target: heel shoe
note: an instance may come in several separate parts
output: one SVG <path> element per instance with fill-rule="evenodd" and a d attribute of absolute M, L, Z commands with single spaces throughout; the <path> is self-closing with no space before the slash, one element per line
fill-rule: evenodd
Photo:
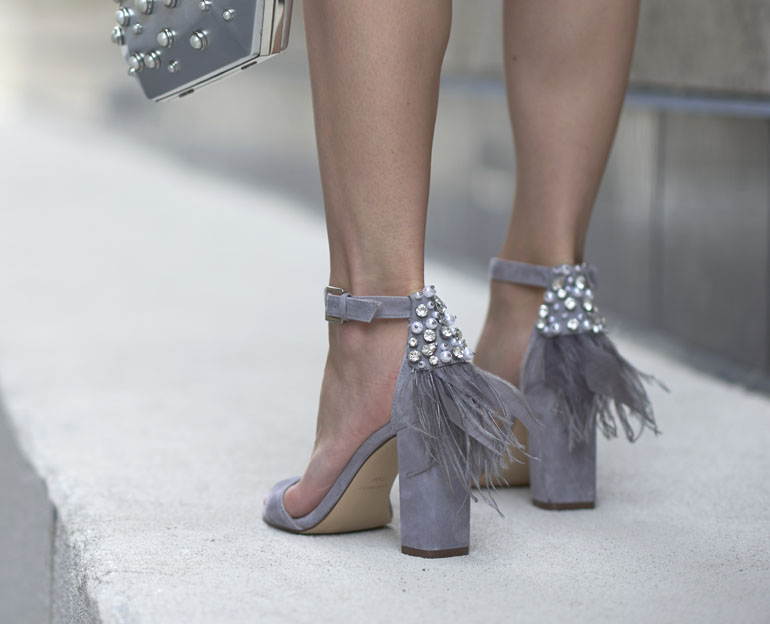
<path fill-rule="evenodd" d="M 618 421 L 630 442 L 634 442 L 646 427 L 659 434 L 644 382 L 657 381 L 651 376 L 639 372 L 622 357 L 605 333 L 606 321 L 599 313 L 594 300 L 598 274 L 595 266 L 584 264 L 549 267 L 493 258 L 490 263 L 490 279 L 545 288 L 544 299 L 523 360 L 520 386 L 530 406 L 542 423 L 541 436 L 528 442 L 529 452 L 541 460 L 530 464 L 530 484 L 534 505 L 547 509 L 569 509 L 594 508 L 596 498 L 596 425 L 607 438 L 618 437 Z"/>
<path fill-rule="evenodd" d="M 536 426 L 521 394 L 513 385 L 471 364 L 472 353 L 432 285 L 405 297 L 357 296 L 329 286 L 325 292 L 326 320 L 333 322 L 369 322 L 380 317 L 409 319 L 405 327 L 406 346 L 393 397 L 390 422 L 370 436 L 358 449 L 316 509 L 301 518 L 290 517 L 283 504 L 284 492 L 300 478 L 283 479 L 270 490 L 263 511 L 263 520 L 274 527 L 295 533 L 310 534 L 340 533 L 380 527 L 391 521 L 389 494 L 395 475 L 399 475 L 401 510 L 401 541 L 404 554 L 426 557 L 447 557 L 469 553 L 469 501 L 482 473 L 496 474 L 510 458 L 510 448 L 521 447 L 512 430 L 518 418 L 533 432 Z M 479 495 L 492 506 L 496 505 L 487 491 L 479 490 Z"/>

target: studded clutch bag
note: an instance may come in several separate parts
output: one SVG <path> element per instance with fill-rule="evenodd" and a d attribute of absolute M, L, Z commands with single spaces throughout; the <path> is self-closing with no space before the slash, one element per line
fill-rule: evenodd
<path fill-rule="evenodd" d="M 119 6 L 116 12 L 117 24 L 112 31 L 112 42 L 119 46 L 128 65 L 128 74 L 137 79 L 147 97 L 159 102 L 188 95 L 202 87 L 280 53 L 288 44 L 293 0 L 114 0 Z"/>

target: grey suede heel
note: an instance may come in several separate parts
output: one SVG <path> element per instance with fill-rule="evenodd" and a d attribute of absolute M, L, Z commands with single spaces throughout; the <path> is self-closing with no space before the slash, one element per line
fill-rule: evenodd
<path fill-rule="evenodd" d="M 445 557 L 468 554 L 470 539 L 470 500 L 474 498 L 471 487 L 478 486 L 481 473 L 496 475 L 510 459 L 510 448 L 522 448 L 512 429 L 518 418 L 533 432 L 537 426 L 521 394 L 513 385 L 471 364 L 473 354 L 432 285 L 405 297 L 355 296 L 333 287 L 325 289 L 326 320 L 341 323 L 347 321 L 370 322 L 377 318 L 407 319 L 405 353 L 396 383 L 391 412 L 391 422 L 370 436 L 356 452 L 317 508 L 302 518 L 291 518 L 283 504 L 285 491 L 300 479 L 296 477 L 276 483 L 267 497 L 262 518 L 272 526 L 290 532 L 308 534 L 336 533 L 373 528 L 387 524 L 391 519 L 389 493 L 397 471 L 400 485 L 402 553 L 425 557 Z M 489 505 L 496 506 L 488 491 L 478 493 Z"/>
<path fill-rule="evenodd" d="M 542 424 L 541 437 L 529 441 L 529 452 L 540 460 L 530 463 L 530 484 L 534 505 L 547 509 L 569 509 L 594 508 L 596 499 L 596 431 L 598 426 L 606 438 L 617 437 L 619 423 L 630 442 L 636 440 L 645 427 L 659 434 L 650 401 L 642 382 L 656 381 L 653 377 L 639 372 L 620 356 L 611 340 L 605 335 L 606 321 L 599 313 L 593 298 L 598 276 L 596 268 L 587 264 L 547 267 L 493 258 L 490 263 L 490 279 L 546 288 L 544 296 L 522 365 L 521 390 Z"/>
<path fill-rule="evenodd" d="M 416 429 L 404 428 L 398 434 L 399 478 L 402 552 L 411 555 L 434 558 L 468 554 L 470 541 L 470 498 L 466 492 L 466 485 L 453 476 L 448 479 L 436 465 L 424 471 L 427 459 L 421 434 Z"/>
<path fill-rule="evenodd" d="M 530 485 L 533 504 L 544 509 L 557 510 L 594 508 L 596 496 L 596 430 L 595 421 L 591 420 L 581 438 L 571 442 L 568 426 L 558 407 L 558 394 L 543 387 L 532 387 L 526 396 L 531 409 L 540 415 L 543 429 L 541 438 L 529 441 L 529 451 L 539 460 L 530 462 Z"/>

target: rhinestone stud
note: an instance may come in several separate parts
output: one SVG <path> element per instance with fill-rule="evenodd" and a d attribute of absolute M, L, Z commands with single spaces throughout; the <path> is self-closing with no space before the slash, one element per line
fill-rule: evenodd
<path fill-rule="evenodd" d="M 436 335 L 435 331 L 430 329 L 426 329 L 423 334 L 423 337 L 426 342 L 431 342 L 435 341 L 436 337 Z"/>
<path fill-rule="evenodd" d="M 427 306 L 425 304 L 421 304 L 416 307 L 415 311 L 417 316 L 423 318 L 427 316 L 429 311 Z"/>
<path fill-rule="evenodd" d="M 420 361 L 421 356 L 419 351 L 415 350 L 413 350 L 409 352 L 408 357 L 409 361 L 413 363 Z"/>

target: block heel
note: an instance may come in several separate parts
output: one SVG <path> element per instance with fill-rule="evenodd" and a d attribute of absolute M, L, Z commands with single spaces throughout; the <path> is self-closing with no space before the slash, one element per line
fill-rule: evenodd
<path fill-rule="evenodd" d="M 570 444 L 569 432 L 564 420 L 558 413 L 554 394 L 545 392 L 540 393 L 534 392 L 528 398 L 532 409 L 542 415 L 543 430 L 548 433 L 530 441 L 530 448 L 538 460 L 530 462 L 530 482 L 532 501 L 534 505 L 540 508 L 550 510 L 590 509 L 595 508 L 596 494 L 596 430 L 595 423 L 591 424 L 581 440 Z"/>
<path fill-rule="evenodd" d="M 441 558 L 468 554 L 470 541 L 470 498 L 465 484 L 454 478 L 452 484 L 436 464 L 425 470 L 429 462 L 421 436 L 418 432 L 412 429 L 403 429 L 398 434 L 398 448 L 401 532 L 401 549 L 404 554 L 428 558 Z"/>
<path fill-rule="evenodd" d="M 534 505 L 542 508 L 558 510 L 593 508 L 596 502 L 596 438 L 598 429 L 608 438 L 617 437 L 620 429 L 633 443 L 646 427 L 658 435 L 659 431 L 644 382 L 658 382 L 652 376 L 641 373 L 622 357 L 606 333 L 606 320 L 599 312 L 594 299 L 598 276 L 596 267 L 584 263 L 576 265 L 565 264 L 550 267 L 492 258 L 489 271 L 490 279 L 542 288 L 544 293 L 521 369 L 521 389 L 541 424 L 540 437 L 529 441 L 529 453 L 540 460 L 529 462 L 531 491 Z"/>

